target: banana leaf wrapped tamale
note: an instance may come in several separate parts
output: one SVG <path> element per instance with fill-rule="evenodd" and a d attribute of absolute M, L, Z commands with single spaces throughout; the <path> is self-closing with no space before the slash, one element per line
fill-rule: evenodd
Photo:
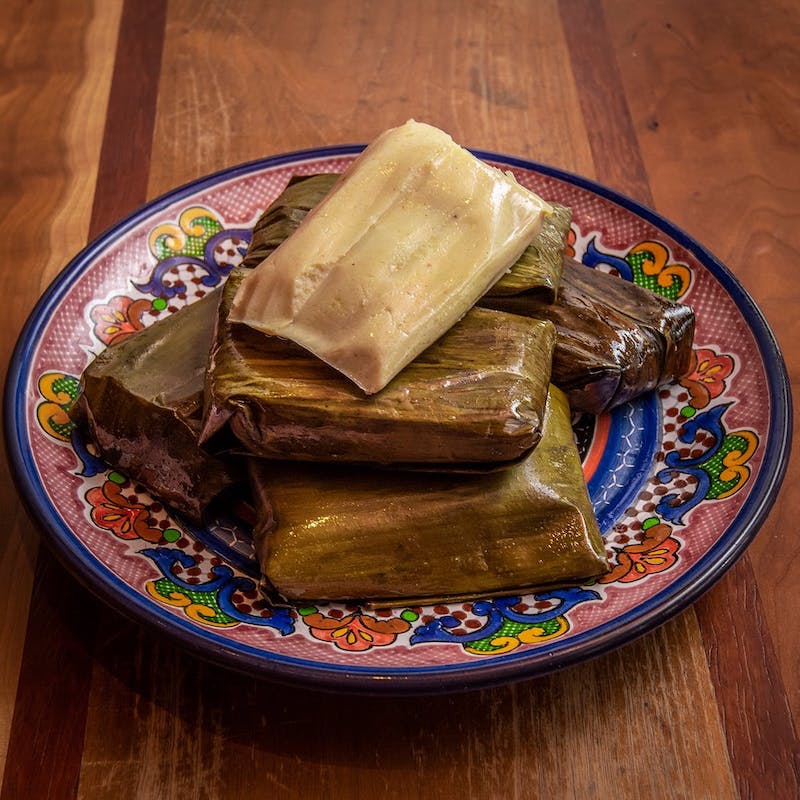
<path fill-rule="evenodd" d="M 197 522 L 210 502 L 243 480 L 244 474 L 238 462 L 212 456 L 199 448 L 198 437 L 202 415 L 204 377 L 217 309 L 217 296 L 209 295 L 199 301 L 144 329 L 102 352 L 85 369 L 81 378 L 81 391 L 70 413 L 77 425 L 95 445 L 101 458 L 109 464 L 145 486 L 157 497 Z"/>
<path fill-rule="evenodd" d="M 689 306 L 672 302 L 646 289 L 619 278 L 585 266 L 571 259 L 566 259 L 557 300 L 552 305 L 532 295 L 508 297 L 484 297 L 478 304 L 485 307 L 552 321 L 556 327 L 556 343 L 553 362 L 552 381 L 567 393 L 573 410 L 599 414 L 652 389 L 675 380 L 687 370 L 691 358 L 694 329 L 694 312 Z"/>
<path fill-rule="evenodd" d="M 563 267 L 563 255 L 571 220 L 571 208 L 551 202 L 552 213 L 543 218 L 540 232 L 515 263 L 486 293 L 490 296 L 502 296 L 533 292 L 545 302 L 552 302 L 555 298 Z M 339 177 L 338 174 L 323 173 L 309 176 L 293 176 L 283 193 L 261 216 L 254 227 L 248 252 L 241 266 L 251 268 L 259 264 L 297 228 L 308 212 L 324 198 Z"/>
<path fill-rule="evenodd" d="M 672 303 L 643 288 L 563 258 L 563 250 L 571 216 L 570 209 L 551 202 L 553 213 L 544 219 L 541 232 L 516 263 L 478 302 L 479 306 L 554 321 L 558 335 L 553 366 L 553 381 L 568 393 L 573 409 L 599 414 L 659 385 L 673 381 L 687 369 L 692 347 L 694 316 L 690 306 Z M 304 215 L 323 198 L 337 176 L 323 174 L 309 177 L 299 175 L 282 196 L 262 217 L 254 232 L 247 265 L 254 266 L 292 232 Z M 559 285 L 564 289 L 558 301 L 554 296 Z M 556 264 L 563 265 L 564 275 Z"/>
<path fill-rule="evenodd" d="M 235 269 L 223 290 L 216 335 L 207 375 L 205 423 L 201 440 L 210 450 L 240 449 L 260 457 L 295 460 L 452 465 L 510 461 L 524 456 L 539 440 L 550 374 L 554 336 L 552 324 L 475 308 L 377 394 L 366 395 L 343 375 L 296 344 L 227 320 L 227 309 L 243 273 Z"/>
<path fill-rule="evenodd" d="M 527 458 L 508 469 L 483 475 L 408 472 L 250 460 L 251 480 L 258 518 L 253 535 L 266 585 L 286 600 L 346 600 L 397 601 L 409 599 L 431 602 L 449 597 L 498 595 L 546 585 L 575 582 L 607 571 L 606 556 L 582 474 L 580 461 L 570 425 L 570 411 L 564 394 L 552 386 L 548 398 L 542 440 Z"/>

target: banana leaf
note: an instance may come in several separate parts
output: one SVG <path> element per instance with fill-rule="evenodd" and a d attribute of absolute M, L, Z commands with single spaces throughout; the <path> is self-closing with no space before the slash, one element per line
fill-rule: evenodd
<path fill-rule="evenodd" d="M 490 297 L 534 293 L 541 302 L 552 303 L 556 298 L 563 270 L 563 258 L 572 216 L 571 208 L 551 202 L 552 213 L 544 218 L 540 232 L 507 273 L 489 289 L 485 296 Z"/>
<path fill-rule="evenodd" d="M 244 268 L 254 268 L 262 261 L 297 228 L 308 212 L 322 200 L 339 177 L 338 174 L 323 173 L 309 176 L 301 175 L 292 176 L 283 192 L 266 210 L 258 219 L 253 229 L 249 248 L 240 266 Z"/>
<path fill-rule="evenodd" d="M 572 215 L 568 207 L 555 203 L 550 203 L 554 212 L 544 218 L 540 232 L 508 272 L 487 291 L 488 296 L 501 296 L 533 292 L 547 303 L 555 299 L 563 267 L 563 255 Z M 250 248 L 241 266 L 248 268 L 256 267 L 286 238 L 297 228 L 307 213 L 321 201 L 339 178 L 338 174 L 322 173 L 309 176 L 293 176 L 283 193 L 259 218 L 253 230 Z"/>
<path fill-rule="evenodd" d="M 239 463 L 207 454 L 197 445 L 202 416 L 204 377 L 216 317 L 217 299 L 213 293 L 199 301 L 136 333 L 99 354 L 82 373 L 80 394 L 69 413 L 79 428 L 95 446 L 102 459 L 145 487 L 164 502 L 197 523 L 212 500 L 244 480 L 244 473 Z"/>
<path fill-rule="evenodd" d="M 524 460 L 506 470 L 474 476 L 377 470 L 364 467 L 276 463 L 257 459 L 248 461 L 257 518 L 253 536 L 267 588 L 286 600 L 367 600 L 379 605 L 407 600 L 431 602 L 457 597 L 475 597 L 514 593 L 548 585 L 572 583 L 604 573 L 608 568 L 604 548 L 584 481 L 570 422 L 570 410 L 564 395 L 553 386 L 549 393 L 541 442 Z"/>
<path fill-rule="evenodd" d="M 675 380 L 687 370 L 691 358 L 694 330 L 694 312 L 689 306 L 672 302 L 646 289 L 619 278 L 585 266 L 571 259 L 566 259 L 557 301 L 550 304 L 532 295 L 497 298 L 483 297 L 479 306 L 551 321 L 556 325 L 556 345 L 553 358 L 552 381 L 567 393 L 573 410 L 599 414 L 650 390 Z"/>
<path fill-rule="evenodd" d="M 539 440 L 550 375 L 554 334 L 552 324 L 475 308 L 398 375 L 383 391 L 366 396 L 352 381 L 294 343 L 227 320 L 227 310 L 244 271 L 235 269 L 222 292 L 216 338 L 206 379 L 206 409 L 201 441 L 210 451 L 241 450 L 259 457 L 293 460 L 452 465 L 510 461 L 524 456 Z"/>

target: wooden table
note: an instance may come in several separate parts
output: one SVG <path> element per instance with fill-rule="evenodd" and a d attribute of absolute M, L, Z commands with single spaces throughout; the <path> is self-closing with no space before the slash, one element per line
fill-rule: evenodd
<path fill-rule="evenodd" d="M 793 384 L 798 379 L 800 224 L 800 15 L 791 0 L 748 3 L 723 0 L 610 0 L 335 2 L 108 0 L 9 0 L 3 12 L 0 85 L 4 265 L 3 365 L 35 300 L 74 252 L 123 215 L 174 186 L 224 167 L 271 154 L 327 144 L 364 141 L 410 116 L 440 125 L 465 145 L 519 155 L 589 176 L 652 206 L 701 241 L 735 272 L 763 309 L 783 346 Z M 464 695 L 399 699 L 336 696 L 261 682 L 199 662 L 170 643 L 140 630 L 87 594 L 40 545 L 36 522 L 27 518 L 4 465 L 0 504 L 6 516 L 0 538 L 0 767 L 3 798 L 416 798 L 793 798 L 799 796 L 797 721 L 800 717 L 800 560 L 796 559 L 800 472 L 795 458 L 775 507 L 747 554 L 695 606 L 631 645 L 555 675 Z"/>

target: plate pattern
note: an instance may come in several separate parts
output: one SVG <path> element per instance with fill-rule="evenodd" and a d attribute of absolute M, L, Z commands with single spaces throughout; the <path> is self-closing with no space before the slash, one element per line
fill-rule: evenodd
<path fill-rule="evenodd" d="M 205 530 L 192 529 L 126 477 L 101 463 L 73 428 L 66 411 L 78 393 L 80 372 L 94 355 L 213 290 L 243 258 L 253 222 L 293 174 L 343 170 L 353 155 L 333 153 L 258 164 L 214 177 L 158 203 L 78 258 L 41 328 L 23 380 L 32 476 L 43 488 L 77 558 L 92 561 L 123 598 L 135 596 L 140 607 L 187 636 L 199 636 L 209 651 L 225 648 L 269 669 L 279 662 L 337 675 L 345 670 L 368 676 L 442 673 L 513 656 L 521 665 L 591 640 L 649 605 L 693 573 L 739 514 L 763 459 L 763 442 L 771 423 L 768 404 L 761 402 L 767 381 L 757 344 L 738 304 L 695 254 L 652 221 L 558 173 L 490 158 L 547 198 L 571 205 L 574 215 L 568 248 L 582 262 L 696 307 L 698 322 L 691 370 L 675 385 L 592 420 L 574 420 L 586 476 L 613 570 L 592 584 L 510 597 L 380 610 L 338 603 L 304 607 L 273 606 L 259 595 L 257 568 L 246 528 L 236 517 L 214 520 Z"/>

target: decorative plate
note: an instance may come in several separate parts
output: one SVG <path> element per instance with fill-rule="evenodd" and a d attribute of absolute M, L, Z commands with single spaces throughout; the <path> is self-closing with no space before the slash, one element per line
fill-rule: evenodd
<path fill-rule="evenodd" d="M 462 690 L 538 675 L 592 657 L 652 629 L 692 602 L 730 567 L 756 533 L 779 489 L 790 449 L 791 403 L 785 368 L 777 345 L 759 309 L 727 269 L 694 240 L 652 211 L 591 181 L 542 165 L 483 151 L 476 155 L 513 172 L 522 185 L 574 209 L 568 249 L 590 267 L 607 270 L 695 308 L 697 325 L 693 365 L 682 381 L 600 417 L 574 419 L 587 481 L 613 568 L 596 583 L 520 596 L 380 611 L 336 603 L 294 608 L 273 607 L 260 596 L 248 529 L 233 519 L 215 519 L 206 529 L 193 529 L 121 474 L 100 463 L 73 428 L 66 412 L 78 390 L 79 376 L 94 354 L 194 301 L 222 282 L 246 251 L 252 224 L 294 174 L 343 170 L 362 147 L 345 146 L 281 155 L 223 171 L 168 193 L 122 221 L 81 252 L 48 288 L 23 330 L 10 368 L 5 397 L 6 438 L 19 487 L 31 512 L 66 565 L 102 597 L 140 622 L 150 623 L 204 657 L 253 674 L 332 689 L 400 693 Z"/>

